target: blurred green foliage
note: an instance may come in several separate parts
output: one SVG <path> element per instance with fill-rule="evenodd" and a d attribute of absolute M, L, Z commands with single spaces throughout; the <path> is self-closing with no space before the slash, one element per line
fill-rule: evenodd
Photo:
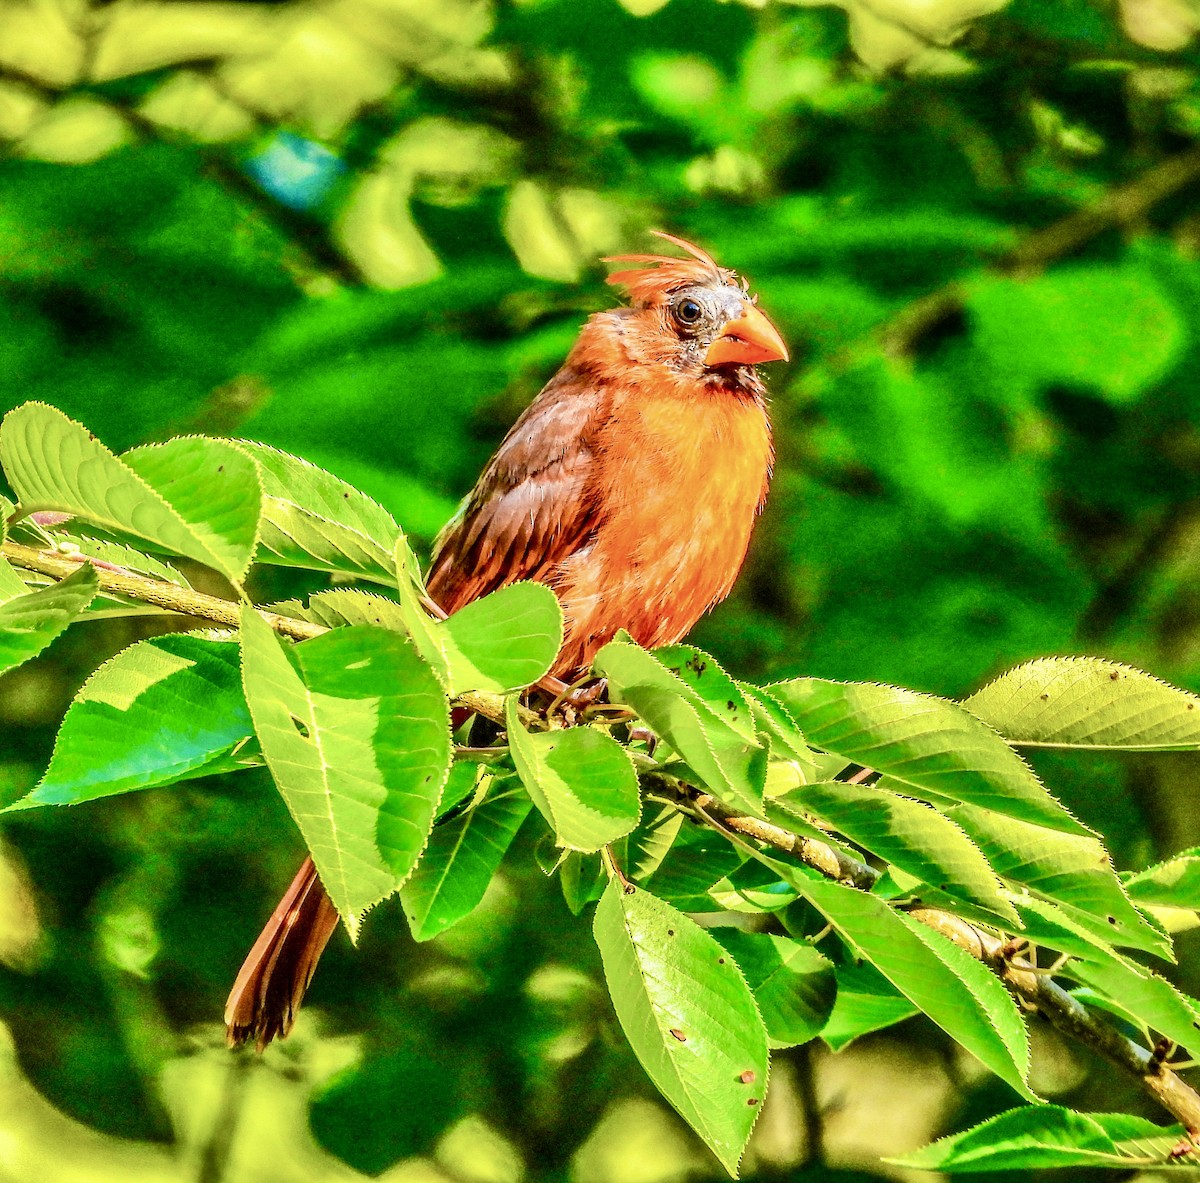
<path fill-rule="evenodd" d="M 585 314 L 611 304 L 598 256 L 645 246 L 648 226 L 683 232 L 747 275 L 795 350 L 792 369 L 770 375 L 779 457 L 773 492 L 737 593 L 695 636 L 741 678 L 817 675 L 885 681 L 956 696 L 1025 658 L 1048 653 L 1103 652 L 1200 690 L 1200 207 L 1195 139 L 1200 133 L 1200 12 L 1191 0 L 844 1 L 841 7 L 681 0 L 326 0 L 215 4 L 4 2 L 0 24 L 0 411 L 37 397 L 86 422 L 116 449 L 191 431 L 256 438 L 314 460 L 382 501 L 417 541 L 430 541 L 514 417 L 560 362 Z M 298 840 L 264 773 L 14 818 L 0 847 L 0 1012 L 12 1033 L 0 1066 L 0 1179 L 250 1180 L 359 1178 L 512 1183 L 526 1179 L 655 1181 L 716 1172 L 651 1095 L 601 998 L 595 949 L 531 858 L 517 858 L 472 918 L 434 945 L 413 946 L 396 902 L 378 908 L 357 951 L 334 947 L 293 1040 L 254 1063 L 226 1059 L 216 1021 L 228 982 L 297 856 Z M 923 1022 L 842 1053 L 783 1056 L 747 1171 L 783 1179 L 802 1161 L 852 1169 L 1006 1105 L 1001 1085 L 971 1092 L 973 1075 Z M 1103 829 L 1121 867 L 1196 843 L 1200 800 L 1180 760 L 1053 756 L 1037 763 L 1077 815 Z M 64 704 L 92 667 L 145 631 L 117 621 L 63 637 L 46 658 L 0 682 L 0 792 L 14 799 L 41 775 Z M 1085 1108 L 1130 1105 L 1111 1078 L 1047 1044 L 1035 1088 Z M 263 601 L 306 590 L 283 573 L 254 589 Z"/>

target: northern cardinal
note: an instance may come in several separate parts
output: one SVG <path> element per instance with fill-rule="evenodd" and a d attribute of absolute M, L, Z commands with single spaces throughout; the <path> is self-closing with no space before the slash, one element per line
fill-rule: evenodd
<path fill-rule="evenodd" d="M 608 283 L 626 289 L 631 305 L 595 314 L 583 328 L 565 363 L 515 423 L 460 510 L 436 541 L 427 585 L 431 598 L 447 613 L 519 579 L 544 582 L 557 594 L 565 615 L 564 641 L 552 673 L 568 681 L 585 672 L 598 649 L 623 627 L 644 647 L 677 643 L 706 611 L 729 593 L 744 560 L 753 525 L 765 499 L 773 460 L 770 424 L 757 363 L 789 359 L 785 342 L 733 271 L 718 266 L 707 253 L 673 235 L 655 232 L 690 257 L 629 254 L 604 261 L 634 265 L 610 275 Z M 225 1017 L 231 1046 L 254 1038 L 260 1050 L 277 1035 L 286 1035 L 338 917 L 310 858 L 306 860 L 247 957 L 228 999 Z"/>

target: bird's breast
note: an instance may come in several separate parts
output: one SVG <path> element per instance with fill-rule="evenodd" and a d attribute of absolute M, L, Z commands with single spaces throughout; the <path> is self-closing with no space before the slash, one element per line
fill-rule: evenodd
<path fill-rule="evenodd" d="M 597 441 L 597 462 L 586 493 L 597 509 L 597 529 L 588 544 L 562 564 L 555 580 L 566 618 L 567 634 L 559 665 L 565 674 L 586 667 L 595 651 L 622 627 L 647 647 L 679 641 L 706 610 L 729 593 L 744 560 L 753 525 L 765 495 L 773 454 L 766 409 L 759 399 L 705 390 L 682 396 L 627 391 L 614 399 L 612 410 Z"/>

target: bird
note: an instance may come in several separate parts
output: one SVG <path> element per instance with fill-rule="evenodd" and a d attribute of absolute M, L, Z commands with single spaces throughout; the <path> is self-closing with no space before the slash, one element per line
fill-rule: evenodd
<path fill-rule="evenodd" d="M 664 231 L 651 231 L 684 255 L 622 254 L 602 261 L 622 265 L 607 281 L 627 294 L 628 304 L 591 315 L 562 366 L 518 418 L 457 512 L 435 541 L 425 586 L 431 599 L 446 615 L 508 584 L 527 579 L 550 586 L 564 611 L 564 640 L 550 674 L 570 683 L 585 675 L 596 652 L 621 629 L 647 649 L 679 642 L 706 611 L 728 595 L 744 562 L 754 524 L 765 502 L 775 457 L 765 387 L 757 365 L 790 359 L 786 344 L 743 280 L 697 246 Z M 224 1016 L 231 1047 L 254 1040 L 260 1052 L 273 1038 L 287 1034 L 338 917 L 310 857 L 300 869 L 247 957 L 229 996 Z"/>

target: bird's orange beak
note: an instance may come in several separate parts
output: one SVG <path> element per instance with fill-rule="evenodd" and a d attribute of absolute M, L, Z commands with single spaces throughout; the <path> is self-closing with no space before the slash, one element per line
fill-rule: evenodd
<path fill-rule="evenodd" d="M 789 359 L 788 349 L 777 329 L 757 307 L 747 302 L 743 307 L 743 315 L 729 321 L 707 349 L 704 363 L 709 366 L 732 364 L 750 364 Z"/>

